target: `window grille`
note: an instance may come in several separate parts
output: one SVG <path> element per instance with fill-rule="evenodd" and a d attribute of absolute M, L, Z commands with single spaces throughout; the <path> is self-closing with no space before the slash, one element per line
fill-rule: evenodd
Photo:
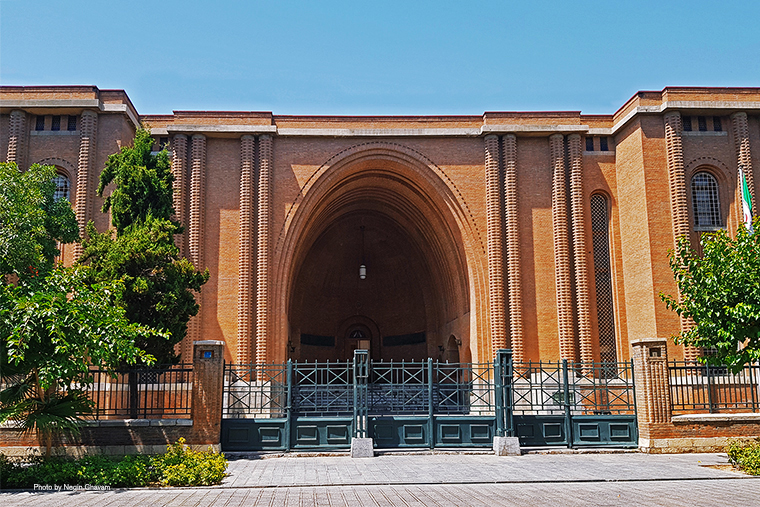
<path fill-rule="evenodd" d="M 594 151 L 594 146 L 593 137 L 586 137 L 586 151 Z"/>
<path fill-rule="evenodd" d="M 45 121 L 45 117 L 43 116 L 37 116 L 36 119 L 36 123 L 35 130 L 38 131 L 43 131 L 44 129 Z"/>
<path fill-rule="evenodd" d="M 52 118 L 51 130 L 54 131 L 58 131 L 60 130 L 61 122 L 61 116 L 59 115 L 53 115 Z"/>
<path fill-rule="evenodd" d="M 600 355 L 600 362 L 617 362 L 614 314 L 609 241 L 609 219 L 607 197 L 595 193 L 591 198 L 592 237 L 594 266 L 594 274 Z"/>
<path fill-rule="evenodd" d="M 691 117 L 685 115 L 682 119 L 683 131 L 692 131 L 692 124 Z"/>
<path fill-rule="evenodd" d="M 71 115 L 69 115 L 67 121 L 68 119 L 67 130 L 70 131 L 75 131 L 76 129 L 77 120 L 77 116 Z"/>
<path fill-rule="evenodd" d="M 705 231 L 714 230 L 722 227 L 720 209 L 718 183 L 712 174 L 703 171 L 697 173 L 693 176 L 691 181 L 692 203 L 694 218 L 694 229 L 698 231 Z"/>
<path fill-rule="evenodd" d="M 701 131 L 707 131 L 706 119 L 707 118 L 703 116 L 699 116 L 698 119 L 698 130 Z"/>
<path fill-rule="evenodd" d="M 56 201 L 62 199 L 69 200 L 70 184 L 69 179 L 65 175 L 61 174 L 57 174 L 53 180 L 56 186 L 54 194 L 54 198 Z"/>
<path fill-rule="evenodd" d="M 722 130 L 722 125 L 720 117 L 714 115 L 713 120 L 713 130 L 717 132 L 723 131 Z"/>

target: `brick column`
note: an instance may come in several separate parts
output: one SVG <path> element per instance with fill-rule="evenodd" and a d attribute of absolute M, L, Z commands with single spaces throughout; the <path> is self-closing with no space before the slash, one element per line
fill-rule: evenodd
<path fill-rule="evenodd" d="M 583 162 L 582 155 L 581 138 L 580 134 L 570 134 L 568 140 L 570 171 L 571 212 L 573 243 L 573 257 L 575 280 L 575 292 L 578 328 L 578 339 L 580 347 L 580 360 L 585 363 L 593 363 L 594 359 L 591 335 L 591 326 L 589 296 L 588 290 L 589 286 L 586 240 L 586 223 L 584 209 L 583 174 L 582 170 Z"/>
<path fill-rule="evenodd" d="M 746 178 L 750 193 L 753 212 L 757 214 L 757 198 L 755 193 L 754 182 L 748 125 L 747 114 L 744 112 L 738 112 L 731 115 L 733 130 L 733 134 L 736 152 L 737 164 L 743 171 Z M 737 198 L 737 203 L 741 204 L 741 200 Z M 742 192 L 740 188 L 737 188 L 738 192 Z M 743 215 L 739 212 L 739 219 Z"/>
<path fill-rule="evenodd" d="M 80 124 L 80 138 L 76 188 L 75 211 L 81 238 L 85 233 L 85 227 L 91 215 L 90 211 L 93 199 L 90 195 L 90 172 L 95 151 L 98 114 L 92 111 L 86 110 L 82 112 Z M 73 256 L 76 261 L 82 255 L 82 243 L 74 243 L 73 248 Z"/>
<path fill-rule="evenodd" d="M 560 352 L 560 358 L 574 361 L 576 357 L 576 351 L 574 335 L 571 279 L 570 266 L 568 230 L 568 207 L 566 191 L 566 176 L 564 138 L 562 134 L 555 134 L 550 137 L 550 149 L 553 171 L 552 210 L 555 262 L 555 276 L 557 300 L 558 329 Z"/>
<path fill-rule="evenodd" d="M 176 134 L 172 140 L 172 172 L 174 177 L 173 188 L 173 206 L 175 219 L 179 221 L 184 225 L 186 221 L 186 185 L 187 163 L 187 136 L 183 134 Z M 180 255 L 185 256 L 185 234 L 175 236 L 175 241 L 180 251 Z"/>
<path fill-rule="evenodd" d="M 19 169 L 26 170 L 25 158 L 26 150 L 26 139 L 28 134 L 27 127 L 27 116 L 25 112 L 21 110 L 14 110 L 10 112 L 9 127 L 9 136 L 6 161 L 16 163 Z"/>
<path fill-rule="evenodd" d="M 193 445 L 214 445 L 219 450 L 221 435 L 221 425 L 223 394 L 224 355 L 224 341 L 195 341 L 193 355 L 193 378 L 191 415 L 193 422 Z"/>
<path fill-rule="evenodd" d="M 197 269 L 201 271 L 205 268 L 203 242 L 205 206 L 205 175 L 206 139 L 204 135 L 197 134 L 192 136 L 191 145 L 191 171 L 190 194 L 189 233 L 188 243 L 189 259 Z M 183 351 L 183 357 L 191 357 L 192 351 L 192 344 L 199 339 L 201 334 L 202 292 L 196 295 L 196 299 L 201 306 L 199 313 L 189 321 L 187 338 Z"/>
<path fill-rule="evenodd" d="M 499 137 L 494 135 L 485 136 L 485 159 L 487 226 L 487 247 L 490 324 L 491 336 L 492 354 L 495 358 L 496 351 L 507 348 L 506 331 L 506 317 L 503 267 L 504 263 L 503 246 L 503 229 L 501 221 L 501 213 L 499 155 Z"/>
<path fill-rule="evenodd" d="M 670 387 L 667 360 L 667 339 L 647 339 L 631 341 L 633 355 L 637 414 L 640 438 L 650 440 L 657 437 L 658 431 L 670 428 L 671 418 L 671 408 Z M 641 447 L 651 447 L 645 443 Z"/>
<path fill-rule="evenodd" d="M 517 158 L 517 143 L 515 134 L 507 134 L 503 138 L 504 190 L 504 215 L 506 235 L 508 295 L 509 305 L 510 340 L 513 360 L 517 362 L 525 361 L 525 355 L 522 308 L 521 263 L 519 225 L 518 215 L 519 211 L 516 158 Z"/>
<path fill-rule="evenodd" d="M 255 138 L 250 135 L 243 135 L 241 139 L 241 171 L 239 195 L 239 257 L 238 292 L 237 363 L 244 364 L 251 362 L 252 358 L 251 353 L 253 301 L 253 217 L 254 213 L 253 190 L 255 163 Z"/>
<path fill-rule="evenodd" d="M 268 135 L 262 135 L 259 139 L 259 158 L 257 195 L 258 200 L 257 241 L 257 269 L 256 292 L 256 363 L 263 363 L 267 362 L 267 338 L 269 319 L 269 282 L 270 246 L 269 248 L 271 219 L 272 137 Z"/>
<path fill-rule="evenodd" d="M 664 115 L 668 171 L 670 194 L 671 215 L 673 228 L 674 248 L 676 247 L 678 238 L 689 235 L 689 224 L 687 200 L 687 192 L 684 169 L 682 141 L 681 137 L 682 129 L 682 120 L 679 112 L 672 112 Z M 684 358 L 691 361 L 695 360 L 701 352 L 698 348 L 690 346 L 684 346 Z M 690 319 L 680 317 L 681 331 L 689 330 L 692 325 Z"/>

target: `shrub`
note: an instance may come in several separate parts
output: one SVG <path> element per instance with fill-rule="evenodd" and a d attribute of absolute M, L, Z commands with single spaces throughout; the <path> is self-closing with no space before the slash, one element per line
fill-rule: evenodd
<path fill-rule="evenodd" d="M 178 442 L 169 446 L 166 453 L 153 458 L 153 466 L 160 475 L 161 484 L 171 486 L 194 486 L 220 484 L 226 474 L 227 461 L 223 454 L 214 452 L 211 448 L 207 451 L 195 451 L 185 445 L 185 438 L 180 438 Z"/>
<path fill-rule="evenodd" d="M 731 463 L 741 469 L 745 472 L 752 475 L 760 475 L 760 439 L 752 440 L 737 440 L 732 442 L 727 449 L 728 456 Z"/>
<path fill-rule="evenodd" d="M 227 461 L 223 454 L 212 451 L 194 451 L 185 445 L 185 439 L 180 439 L 177 443 L 170 445 L 165 454 L 155 456 L 137 455 L 118 457 L 99 455 L 91 455 L 76 459 L 65 457 L 55 457 L 47 458 L 37 455 L 30 456 L 26 461 L 14 460 L 0 454 L 0 488 L 32 488 L 34 484 L 107 485 L 113 487 L 139 487 L 151 484 L 159 484 L 169 486 L 192 486 L 220 484 L 226 474 Z"/>

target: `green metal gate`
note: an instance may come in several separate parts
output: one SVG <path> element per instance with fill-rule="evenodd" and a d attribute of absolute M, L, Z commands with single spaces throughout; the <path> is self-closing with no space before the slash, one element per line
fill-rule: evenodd
<path fill-rule="evenodd" d="M 434 361 L 386 362 L 369 360 L 367 351 L 357 350 L 352 362 L 289 362 L 283 365 L 226 365 L 222 427 L 222 447 L 229 451 L 349 448 L 352 437 L 371 437 L 376 448 L 422 448 L 491 447 L 494 436 L 519 436 L 523 446 L 546 445 L 636 445 L 635 406 L 632 401 L 633 380 L 621 385 L 619 371 L 628 372 L 628 366 L 611 365 L 579 371 L 566 363 L 512 363 L 510 351 L 499 351 L 493 363 L 445 363 Z M 629 401 L 624 411 L 622 399 Z M 603 379 L 593 376 L 605 374 Z"/>

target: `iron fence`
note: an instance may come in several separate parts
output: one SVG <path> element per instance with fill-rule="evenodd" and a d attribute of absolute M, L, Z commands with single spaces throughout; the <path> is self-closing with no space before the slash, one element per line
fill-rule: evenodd
<path fill-rule="evenodd" d="M 514 362 L 512 374 L 512 406 L 514 415 L 636 415 L 633 370 L 632 363 L 625 362 L 611 363 L 575 363 L 566 361 L 551 362 Z"/>
<path fill-rule="evenodd" d="M 93 402 L 94 410 L 89 417 L 94 419 L 155 418 L 189 418 L 191 414 L 193 375 L 192 363 L 176 365 L 158 366 L 146 369 L 120 370 L 113 376 L 105 370 L 94 367 L 90 369 L 94 381 L 87 391 L 89 399 Z"/>
<path fill-rule="evenodd" d="M 670 384 L 671 406 L 674 414 L 685 413 L 706 412 L 710 413 L 747 411 L 760 412 L 760 364 L 746 365 L 738 373 L 731 373 L 727 367 L 713 366 L 694 361 L 670 361 L 668 367 Z"/>
<path fill-rule="evenodd" d="M 288 398 L 289 392 L 288 388 L 292 371 L 280 364 L 226 364 L 224 371 L 223 417 L 230 418 L 274 418 L 285 417 L 286 411 L 289 404 Z"/>

